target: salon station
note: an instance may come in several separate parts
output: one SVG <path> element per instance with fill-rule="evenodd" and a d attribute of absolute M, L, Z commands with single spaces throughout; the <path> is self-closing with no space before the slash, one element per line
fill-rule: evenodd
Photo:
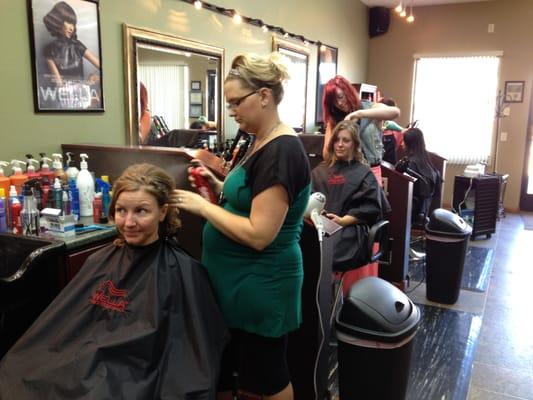
<path fill-rule="evenodd" d="M 380 135 L 379 160 L 363 163 L 374 172 L 382 199 L 381 216 L 369 223 L 364 241 L 354 240 L 353 246 L 368 248 L 364 258 L 340 268 L 336 258 L 343 226 L 326 217 L 328 196 L 313 183 L 299 238 L 303 264 L 300 327 L 287 335 L 287 364 L 295 400 L 424 399 L 533 399 L 533 319 L 525 306 L 531 273 L 528 248 L 533 242 L 533 108 L 532 104 L 533 56 L 531 49 L 533 3 L 529 0 L 273 0 L 268 2 L 235 0 L 19 0 L 0 3 L 0 25 L 4 26 L 1 115 L 3 130 L 0 158 L 0 246 L 0 398 L 10 382 L 2 376 L 2 358 L 76 276 L 91 255 L 112 244 L 119 234 L 108 211 L 115 182 L 130 165 L 149 162 L 171 175 L 177 189 L 199 190 L 190 180 L 190 166 L 198 161 L 222 182 L 232 169 L 247 160 L 246 148 L 254 144 L 234 111 L 263 88 L 231 100 L 225 97 L 225 80 L 237 72 L 231 62 L 239 55 L 280 53 L 291 78 L 283 82 L 283 98 L 278 105 L 279 119 L 297 134 L 312 172 L 328 163 L 328 139 L 339 140 L 328 126 L 330 114 L 325 105 L 329 84 L 340 76 L 365 104 L 380 104 L 400 112 L 388 120 L 373 120 Z M 201 263 L 204 219 L 186 210 L 179 210 L 178 246 Z M 412 163 L 399 169 L 398 165 L 409 154 L 410 131 L 421 132 L 425 153 L 434 175 L 432 184 Z M 235 391 L 233 399 L 276 398 Z M 71 191 L 79 192 L 78 215 L 74 213 Z M 75 15 L 57 27 L 58 13 Z M 51 204 L 42 200 L 45 175 Z M 93 185 L 89 204 L 80 197 Z M 363 121 L 357 124 L 363 142 Z M 12 218 L 21 213 L 19 225 Z"/>

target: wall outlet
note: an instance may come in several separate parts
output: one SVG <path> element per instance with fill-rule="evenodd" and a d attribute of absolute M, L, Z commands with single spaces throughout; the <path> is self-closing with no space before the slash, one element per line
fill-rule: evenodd
<path fill-rule="evenodd" d="M 488 33 L 494 33 L 495 25 L 493 23 L 489 23 L 491 24 L 488 24 Z"/>
<path fill-rule="evenodd" d="M 508 137 L 508 133 L 506 132 L 501 132 L 500 137 L 500 141 L 505 142 L 506 142 Z"/>
<path fill-rule="evenodd" d="M 508 106 L 504 107 L 503 111 L 503 115 L 506 116 L 510 116 L 510 108 L 511 107 Z"/>

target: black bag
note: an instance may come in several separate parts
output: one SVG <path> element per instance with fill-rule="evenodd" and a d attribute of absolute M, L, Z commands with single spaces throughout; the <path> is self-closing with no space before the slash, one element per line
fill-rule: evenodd
<path fill-rule="evenodd" d="M 91 255 L 79 272 L 0 362 L 0 396 L 1 400 L 38 399 L 70 400 L 93 399 L 144 399 L 213 400 L 215 396 L 221 354 L 227 338 L 227 333 L 204 267 L 185 253 L 172 241 L 160 241 L 140 249 L 125 245 L 121 247 L 110 245 Z"/>
<path fill-rule="evenodd" d="M 333 236 L 334 243 L 333 248 L 333 261 L 332 270 L 338 272 L 343 272 L 359 268 L 367 264 L 371 258 L 368 252 L 368 235 L 369 229 L 366 224 L 348 225 Z"/>
<path fill-rule="evenodd" d="M 383 142 L 384 151 L 383 156 L 383 160 L 384 160 L 394 165 L 397 161 L 397 150 L 396 152 L 397 145 L 395 136 L 392 134 L 384 134 L 382 138 Z"/>

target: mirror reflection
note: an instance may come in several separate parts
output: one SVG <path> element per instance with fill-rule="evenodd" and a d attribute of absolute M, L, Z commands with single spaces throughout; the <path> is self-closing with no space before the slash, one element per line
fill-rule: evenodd
<path fill-rule="evenodd" d="M 221 83 L 223 59 L 223 49 L 169 35 L 124 25 L 126 79 L 128 145 L 141 145 L 203 147 L 212 148 L 223 141 L 222 132 L 221 103 Z"/>

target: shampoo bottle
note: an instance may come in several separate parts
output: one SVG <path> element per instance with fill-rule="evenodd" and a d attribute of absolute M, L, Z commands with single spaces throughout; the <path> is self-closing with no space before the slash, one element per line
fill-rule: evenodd
<path fill-rule="evenodd" d="M 59 177 L 56 177 L 54 182 L 53 191 L 53 200 L 54 208 L 57 209 L 62 209 L 62 198 L 63 200 L 62 191 L 62 186 Z"/>
<path fill-rule="evenodd" d="M 53 171 L 49 169 L 49 162 L 51 162 L 51 159 L 43 156 L 41 159 L 42 163 L 40 174 L 42 178 L 47 177 L 49 183 L 52 184 L 54 181 L 55 176 Z"/>
<path fill-rule="evenodd" d="M 22 187 L 25 181 L 28 179 L 26 174 L 23 173 L 22 170 L 21 166 L 24 165 L 24 162 L 19 160 L 12 160 L 11 162 L 13 173 L 13 174 L 10 178 L 11 185 L 14 185 L 18 195 L 22 193 Z"/>
<path fill-rule="evenodd" d="M 23 186 L 24 203 L 22 210 L 20 214 L 20 218 L 22 225 L 22 233 L 25 235 L 38 235 L 40 230 L 39 221 L 39 211 L 35 207 L 35 202 L 33 194 L 33 189 L 30 183 Z"/>
<path fill-rule="evenodd" d="M 27 170 L 26 174 L 28 179 L 32 179 L 39 178 L 41 177 L 40 173 L 36 173 L 36 164 L 38 167 L 39 163 L 39 162 L 33 158 L 29 158 L 27 161 Z"/>
<path fill-rule="evenodd" d="M 67 170 L 65 171 L 67 176 L 68 184 L 73 181 L 75 184 L 79 172 L 78 168 L 74 165 L 74 160 L 72 160 L 72 156 L 75 155 L 71 152 L 66 152 L 67 158 Z"/>
<path fill-rule="evenodd" d="M 94 185 L 94 181 L 92 176 L 88 169 L 88 165 L 86 159 L 88 158 L 87 154 L 80 154 L 81 161 L 80 166 L 81 169 L 78 175 L 76 183 L 79 192 L 80 214 L 83 217 L 93 216 L 93 211 L 92 202 L 94 198 L 95 189 Z"/>
<path fill-rule="evenodd" d="M 12 224 L 10 228 L 14 234 L 22 234 L 21 215 L 21 205 L 19 200 L 16 196 L 10 200 L 12 201 L 11 208 L 11 212 Z"/>
<path fill-rule="evenodd" d="M 4 188 L 4 192 L 6 195 L 9 191 L 11 183 L 10 184 L 10 179 L 4 175 L 4 172 L 3 167 L 7 167 L 9 165 L 8 163 L 4 161 L 0 161 L 0 188 Z"/>
<path fill-rule="evenodd" d="M 53 163 L 53 169 L 54 175 L 55 177 L 60 179 L 62 185 L 67 183 L 67 177 L 63 168 L 62 159 L 62 155 L 58 153 L 54 153 L 53 155 L 52 153 Z"/>

